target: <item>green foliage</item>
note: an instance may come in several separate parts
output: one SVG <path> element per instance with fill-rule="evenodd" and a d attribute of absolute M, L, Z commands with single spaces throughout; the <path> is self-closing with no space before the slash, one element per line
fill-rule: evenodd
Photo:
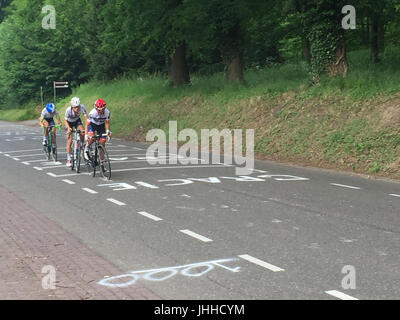
<path fill-rule="evenodd" d="M 341 26 L 343 0 L 335 1 L 324 0 L 165 0 L 0 0 L 0 93 L 3 100 L 3 107 L 11 108 L 20 106 L 29 101 L 40 101 L 40 86 L 44 88 L 45 100 L 50 101 L 53 95 L 52 81 L 69 81 L 73 88 L 90 80 L 103 81 L 127 77 L 167 74 L 169 60 L 179 44 L 185 43 L 187 51 L 187 61 L 193 85 L 198 75 L 213 75 L 227 70 L 233 57 L 240 56 L 242 65 L 249 70 L 260 70 L 274 68 L 288 59 L 289 64 L 297 63 L 299 68 L 304 69 L 304 62 L 299 60 L 307 48 L 310 54 L 310 78 L 321 84 L 313 90 L 320 91 L 337 87 L 341 90 L 359 87 L 370 86 L 372 94 L 390 87 L 389 82 L 393 82 L 391 89 L 398 90 L 397 81 L 389 66 L 396 68 L 397 61 L 390 52 L 391 48 L 387 46 L 380 53 L 381 63 L 377 66 L 381 71 L 368 64 L 370 73 L 359 67 L 349 58 L 349 76 L 353 82 L 342 80 L 326 81 L 325 74 L 335 60 L 335 50 L 342 44 L 353 50 L 366 49 L 369 45 L 362 27 L 372 15 L 376 15 L 385 27 L 386 42 L 399 47 L 400 20 L 399 15 L 400 0 L 355 0 L 353 4 L 357 9 L 357 30 L 346 31 L 345 38 Z M 56 8 L 56 30 L 43 30 L 41 8 L 48 3 Z M 59 96 L 70 94 L 70 90 L 59 91 Z M 304 78 L 302 84 L 307 85 L 309 79 Z M 388 54 L 394 59 L 388 63 Z"/>

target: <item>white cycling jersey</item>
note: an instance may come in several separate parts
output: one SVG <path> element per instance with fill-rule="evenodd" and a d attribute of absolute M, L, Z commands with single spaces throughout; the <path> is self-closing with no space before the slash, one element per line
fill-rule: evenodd
<path fill-rule="evenodd" d="M 65 120 L 67 120 L 69 122 L 75 122 L 79 119 L 81 114 L 85 115 L 86 116 L 87 114 L 85 106 L 81 104 L 79 109 L 77 113 L 75 113 L 71 106 L 66 109 L 65 116 Z"/>
<path fill-rule="evenodd" d="M 110 116 L 110 111 L 106 108 L 103 113 L 103 114 L 100 115 L 95 108 L 93 109 L 92 109 L 88 116 L 88 120 L 92 123 L 97 124 L 95 125 L 100 125 L 104 124 L 106 120 L 109 120 Z"/>
<path fill-rule="evenodd" d="M 42 111 L 41 116 L 42 117 L 45 119 L 50 119 L 54 117 L 54 116 L 58 116 L 59 114 L 57 110 L 53 111 L 55 112 L 49 113 L 45 107 Z"/>

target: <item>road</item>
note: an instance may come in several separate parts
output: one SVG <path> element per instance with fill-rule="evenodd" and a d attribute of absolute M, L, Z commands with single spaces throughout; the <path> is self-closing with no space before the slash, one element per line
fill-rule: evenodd
<path fill-rule="evenodd" d="M 0 186 L 15 194 L 36 210 L 75 237 L 91 250 L 122 270 L 121 274 L 105 275 L 97 280 L 95 285 L 122 290 L 140 283 L 163 299 L 250 299 L 255 300 L 278 299 L 310 299 L 326 300 L 349 299 L 400 299 L 400 184 L 394 181 L 369 179 L 359 176 L 311 168 L 303 168 L 262 161 L 255 161 L 255 169 L 249 176 L 235 176 L 235 166 L 216 164 L 183 165 L 179 164 L 151 165 L 146 160 L 146 145 L 113 138 L 107 146 L 112 162 L 113 175 L 111 181 L 90 177 L 85 170 L 79 175 L 65 167 L 65 138 L 58 133 L 59 164 L 45 161 L 41 148 L 40 128 L 11 123 L 0 122 Z"/>

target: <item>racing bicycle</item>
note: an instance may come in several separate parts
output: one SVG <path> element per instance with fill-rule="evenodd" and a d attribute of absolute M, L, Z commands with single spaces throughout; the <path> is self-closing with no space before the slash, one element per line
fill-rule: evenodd
<path fill-rule="evenodd" d="M 62 128 L 59 125 L 51 124 L 47 127 L 47 134 L 46 132 L 47 141 L 46 145 L 43 146 L 43 150 L 48 160 L 52 158 L 54 162 L 57 162 L 57 147 L 56 143 L 53 143 L 53 139 L 55 138 L 55 133 L 52 132 L 53 127 L 55 127 L 59 130 Z"/>
<path fill-rule="evenodd" d="M 95 142 L 88 146 L 88 155 L 89 159 L 86 164 L 88 171 L 91 176 L 95 177 L 96 173 L 96 170 L 99 170 L 103 178 L 110 180 L 111 178 L 111 166 L 109 158 L 105 146 L 99 143 L 100 138 L 107 136 L 107 143 L 110 139 L 106 133 L 102 135 L 94 135 L 93 138 L 95 138 Z"/>
<path fill-rule="evenodd" d="M 74 128 L 73 129 L 69 134 L 72 134 L 72 143 L 73 151 L 71 157 L 71 170 L 75 170 L 78 174 L 80 171 L 81 160 L 83 156 L 83 151 L 81 139 L 80 137 L 81 131 Z"/>

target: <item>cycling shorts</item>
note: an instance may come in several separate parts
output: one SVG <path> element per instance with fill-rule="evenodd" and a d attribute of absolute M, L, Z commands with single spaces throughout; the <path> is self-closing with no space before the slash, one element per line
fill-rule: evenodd
<path fill-rule="evenodd" d="M 80 118 L 76 121 L 75 122 L 71 122 L 67 121 L 70 128 L 74 128 L 77 129 L 80 125 L 83 126 L 81 119 Z"/>
<path fill-rule="evenodd" d="M 88 126 L 88 132 L 97 132 L 97 134 L 101 136 L 102 135 L 106 133 L 105 124 L 97 125 L 93 123 L 90 123 Z M 105 137 L 101 137 L 100 140 L 105 140 Z"/>
<path fill-rule="evenodd" d="M 48 122 L 48 126 L 55 126 L 55 123 L 53 118 L 44 118 L 45 121 Z"/>

